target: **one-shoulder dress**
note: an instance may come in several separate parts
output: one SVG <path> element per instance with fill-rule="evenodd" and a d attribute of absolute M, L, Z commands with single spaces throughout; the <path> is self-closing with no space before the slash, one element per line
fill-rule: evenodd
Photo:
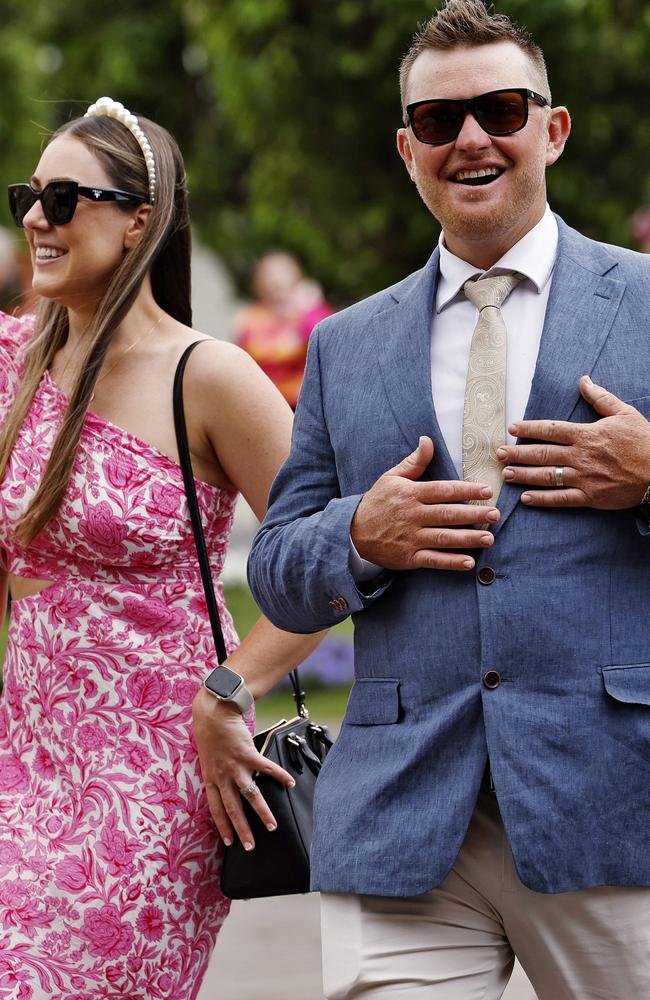
<path fill-rule="evenodd" d="M 11 530 L 38 487 L 68 400 L 46 371 L 42 378 L 0 487 L 0 556 L 3 568 L 21 577 L 52 581 L 43 591 L 12 603 L 0 714 L 0 1000 L 148 1000 L 195 999 L 229 901 L 219 891 L 220 846 L 207 806 L 191 725 L 191 702 L 205 674 L 216 662 L 179 465 L 167 455 L 96 414 L 87 413 L 69 487 L 58 515 L 27 549 L 17 543 Z M 0 422 L 6 418 L 20 381 L 34 320 L 0 315 Z M 197 481 L 197 490 L 215 580 L 219 576 L 228 542 L 237 495 Z M 228 650 L 238 639 L 217 583 L 218 600 Z"/>

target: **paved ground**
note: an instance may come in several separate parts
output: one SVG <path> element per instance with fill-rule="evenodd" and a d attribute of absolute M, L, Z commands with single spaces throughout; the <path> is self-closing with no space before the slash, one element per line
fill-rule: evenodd
<path fill-rule="evenodd" d="M 241 902 L 235 902 L 221 934 L 206 978 L 197 1000 L 322 1000 L 318 895 L 311 895 Z M 535 993 L 518 965 L 502 1000 L 536 1000 Z"/>

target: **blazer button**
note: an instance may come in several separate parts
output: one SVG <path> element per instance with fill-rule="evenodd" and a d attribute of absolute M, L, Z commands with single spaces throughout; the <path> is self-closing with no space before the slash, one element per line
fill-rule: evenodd
<path fill-rule="evenodd" d="M 486 566 L 481 568 L 477 574 L 477 578 L 480 583 L 485 586 L 491 585 L 496 580 L 496 573 L 494 569 Z"/>
<path fill-rule="evenodd" d="M 490 670 L 485 673 L 483 679 L 483 683 L 485 687 L 491 690 L 495 689 L 501 684 L 501 677 L 500 673 L 494 670 Z"/>
<path fill-rule="evenodd" d="M 345 598 L 341 596 L 337 596 L 329 602 L 330 607 L 337 612 L 342 613 L 348 610 L 349 606 L 348 602 Z"/>

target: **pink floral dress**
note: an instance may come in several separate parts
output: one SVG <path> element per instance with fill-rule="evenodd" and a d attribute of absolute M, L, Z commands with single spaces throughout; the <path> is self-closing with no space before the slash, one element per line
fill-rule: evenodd
<path fill-rule="evenodd" d="M 38 487 L 68 400 L 45 372 L 0 487 L 0 554 L 4 568 L 19 576 L 53 581 L 44 591 L 13 602 L 0 708 L 0 999 L 110 1000 L 195 999 L 229 901 L 219 891 L 220 848 L 207 806 L 191 729 L 191 701 L 215 657 L 179 466 L 155 448 L 95 414 L 87 415 L 69 489 L 58 516 L 27 550 L 15 542 L 11 529 Z M 0 421 L 4 419 L 13 402 L 33 321 L 0 315 Z M 220 573 L 232 523 L 235 494 L 196 482 L 215 579 Z M 238 640 L 217 586 L 226 644 L 231 650 Z"/>

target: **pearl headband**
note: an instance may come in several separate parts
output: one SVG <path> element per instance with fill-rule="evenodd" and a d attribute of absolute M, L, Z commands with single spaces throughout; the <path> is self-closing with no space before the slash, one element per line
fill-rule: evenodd
<path fill-rule="evenodd" d="M 149 186 L 149 200 L 152 205 L 155 197 L 156 181 L 156 174 L 155 163 L 152 148 L 143 130 L 139 125 L 137 117 L 129 112 L 121 103 L 104 96 L 99 99 L 89 107 L 84 117 L 97 116 L 108 116 L 121 122 L 134 136 L 141 148 L 147 169 Z"/>

